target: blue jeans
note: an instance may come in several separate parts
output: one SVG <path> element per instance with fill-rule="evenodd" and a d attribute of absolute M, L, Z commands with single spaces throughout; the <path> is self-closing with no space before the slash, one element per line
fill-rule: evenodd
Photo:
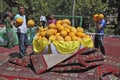
<path fill-rule="evenodd" d="M 17 36 L 18 34 L 19 46 L 19 51 L 20 57 L 24 57 L 26 55 L 26 51 L 28 43 L 28 38 L 26 33 L 19 33 L 18 31 Z"/>
<path fill-rule="evenodd" d="M 103 55 L 105 55 L 105 51 L 103 41 L 103 35 L 95 35 L 94 44 L 95 48 L 100 48 L 100 52 L 101 51 Z"/>

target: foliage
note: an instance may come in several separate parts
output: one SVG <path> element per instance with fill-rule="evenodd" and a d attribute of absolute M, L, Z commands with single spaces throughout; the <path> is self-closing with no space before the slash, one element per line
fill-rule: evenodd
<path fill-rule="evenodd" d="M 104 31 L 105 31 L 105 34 L 112 35 L 114 35 L 114 29 L 112 28 L 106 27 Z"/>
<path fill-rule="evenodd" d="M 73 0 L 58 0 L 60 1 L 52 0 L 14 0 L 17 3 L 21 4 L 25 6 L 28 17 L 30 20 L 31 18 L 34 19 L 36 22 L 37 25 L 39 22 L 39 18 L 42 14 L 46 15 L 50 14 L 61 15 L 72 15 L 73 5 Z M 93 19 L 93 15 L 96 13 L 102 13 L 106 14 L 107 12 L 107 14 L 112 13 L 118 13 L 118 23 L 120 20 L 119 21 L 120 17 L 119 19 L 120 10 L 120 0 L 75 0 L 75 16 L 83 16 L 84 19 L 83 24 L 86 24 L 82 26 L 88 29 L 88 30 L 93 31 L 91 27 L 92 26 L 94 26 Z M 13 1 L 13 0 L 9 0 L 9 1 Z M 0 5 L 2 5 L 1 3 L 0 1 Z M 0 12 L 2 9 L 1 7 L 1 9 Z M 108 30 L 107 32 L 109 32 Z M 0 0 L 1 1 L 3 0 Z"/>
<path fill-rule="evenodd" d="M 107 0 L 108 7 L 107 5 L 108 9 L 106 10 L 109 12 L 107 13 L 117 14 L 117 21 L 115 25 L 117 25 L 115 29 L 114 30 L 114 34 L 116 35 L 120 35 L 120 31 L 119 33 L 120 29 L 120 17 L 119 19 L 120 15 L 120 0 Z"/>
<path fill-rule="evenodd" d="M 21 4 L 25 6 L 29 15 L 31 15 L 31 17 L 36 17 L 37 15 L 37 17 L 41 15 L 42 11 L 44 14 L 48 14 L 51 13 L 55 14 L 59 15 L 57 14 L 64 15 L 70 15 L 72 14 L 72 10 L 73 0 L 58 0 L 60 1 L 52 0 L 15 0 L 17 4 L 18 3 Z M 84 16 L 88 15 L 86 16 L 91 16 L 91 14 L 93 14 L 97 12 L 103 12 L 104 10 L 104 6 L 102 6 L 101 1 L 102 0 L 75 0 L 76 4 L 75 5 L 75 15 L 80 15 Z"/>
<path fill-rule="evenodd" d="M 6 3 L 4 1 L 0 0 L 0 13 L 1 13 L 8 7 Z"/>

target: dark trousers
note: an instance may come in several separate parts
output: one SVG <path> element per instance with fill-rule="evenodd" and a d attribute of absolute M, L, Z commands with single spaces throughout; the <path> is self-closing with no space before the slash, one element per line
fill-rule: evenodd
<path fill-rule="evenodd" d="M 96 48 L 100 48 L 100 52 L 101 51 L 103 55 L 105 55 L 105 51 L 103 41 L 103 35 L 95 35 L 94 42 L 95 49 Z"/>
<path fill-rule="evenodd" d="M 21 57 L 24 57 L 26 55 L 26 51 L 28 43 L 28 38 L 26 33 L 17 33 L 19 42 L 19 52 Z"/>
<path fill-rule="evenodd" d="M 45 28 L 46 21 L 45 23 L 45 21 L 41 21 L 43 28 Z"/>

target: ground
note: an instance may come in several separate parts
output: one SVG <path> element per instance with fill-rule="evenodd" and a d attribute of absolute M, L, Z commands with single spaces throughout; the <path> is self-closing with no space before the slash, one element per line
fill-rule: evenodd
<path fill-rule="evenodd" d="M 106 52 L 106 60 L 105 60 L 103 65 L 102 67 L 107 67 L 105 68 L 109 70 L 106 71 L 110 71 L 113 67 L 117 68 L 113 71 L 116 73 L 120 73 L 120 56 L 119 58 L 120 54 L 120 38 L 117 38 L 113 36 L 105 36 L 104 41 L 105 48 Z M 39 78 L 38 80 L 100 80 L 99 75 L 100 75 L 100 71 L 102 71 L 102 69 L 103 68 L 99 67 L 92 69 L 88 71 L 79 73 L 63 73 L 49 72 L 42 74 L 39 75 Z M 0 65 L 1 65 L 6 61 L 7 61 L 8 58 L 10 53 L 18 52 L 18 46 L 13 46 L 15 47 L 11 48 L 0 47 Z M 38 75 L 34 75 L 31 73 L 32 74 L 28 74 L 28 76 L 25 77 L 27 78 L 6 78 L 6 76 L 2 76 L 2 74 L 0 74 L 0 80 L 36 80 L 38 79 L 36 78 L 32 78 L 30 75 L 36 76 L 37 77 Z M 111 74 L 104 75 L 102 79 L 103 80 L 120 80 L 120 74 L 117 76 L 114 75 L 110 73 Z M 32 53 L 32 48 L 30 45 L 27 50 L 28 55 L 29 54 Z M 27 75 L 27 72 L 26 73 L 25 75 Z M 19 74 L 21 73 L 22 75 L 21 71 Z"/>

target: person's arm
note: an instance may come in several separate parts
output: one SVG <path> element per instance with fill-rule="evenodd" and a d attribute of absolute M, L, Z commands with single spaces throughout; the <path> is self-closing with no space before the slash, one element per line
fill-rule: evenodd
<path fill-rule="evenodd" d="M 106 23 L 105 20 L 102 20 L 100 24 L 98 24 L 98 30 L 99 30 L 103 27 L 104 27 Z"/>
<path fill-rule="evenodd" d="M 101 24 L 98 24 L 97 28 L 98 28 L 99 31 L 102 27 Z"/>
<path fill-rule="evenodd" d="M 40 21 L 41 23 L 41 15 L 39 19 Z"/>
<path fill-rule="evenodd" d="M 13 24 L 16 28 L 16 20 L 17 16 L 16 15 L 13 19 Z"/>
<path fill-rule="evenodd" d="M 8 17 L 5 21 L 5 23 L 6 27 L 10 27 L 8 28 L 12 27 L 11 22 L 11 21 Z"/>

